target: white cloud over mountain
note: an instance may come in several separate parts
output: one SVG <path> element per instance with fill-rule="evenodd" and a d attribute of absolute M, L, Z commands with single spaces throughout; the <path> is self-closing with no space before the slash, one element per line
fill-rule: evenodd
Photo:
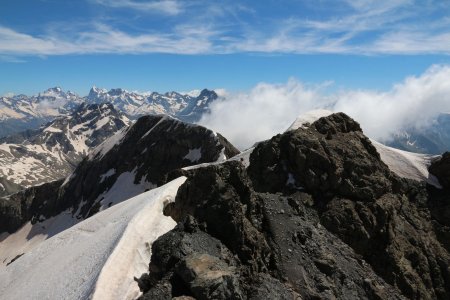
<path fill-rule="evenodd" d="M 439 66 L 435 65 L 419 76 L 410 76 L 387 91 L 355 90 L 348 90 L 332 93 L 327 88 L 328 84 L 312 86 L 293 79 L 284 84 L 274 84 L 260 83 L 247 93 L 229 93 L 211 105 L 211 114 L 204 115 L 200 123 L 224 134 L 233 143 L 242 149 L 249 147 L 256 142 L 270 137 L 285 130 L 297 116 L 310 110 L 321 108 L 344 112 L 359 121 L 365 133 L 377 140 L 388 140 L 392 134 L 407 127 L 425 127 L 431 124 L 439 113 L 450 112 L 450 66 Z"/>

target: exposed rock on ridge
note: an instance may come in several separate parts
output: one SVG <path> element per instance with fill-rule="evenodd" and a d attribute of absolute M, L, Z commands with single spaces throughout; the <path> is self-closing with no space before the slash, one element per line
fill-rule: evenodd
<path fill-rule="evenodd" d="M 167 205 L 165 212 L 179 222 L 178 226 L 153 244 L 149 274 L 142 277 L 139 282 L 144 294 L 141 299 L 168 299 L 179 296 L 189 296 L 198 299 L 258 299 L 262 297 L 273 299 L 292 299 L 298 296 L 305 299 L 448 299 L 450 295 L 450 259 L 448 242 L 450 219 L 448 210 L 435 209 L 449 206 L 449 194 L 430 186 L 410 180 L 402 179 L 391 173 L 357 123 L 344 114 L 334 114 L 314 122 L 311 126 L 286 133 L 259 144 L 250 156 L 250 166 L 247 170 L 236 161 L 183 172 L 189 178 L 179 189 L 175 203 Z"/>
<path fill-rule="evenodd" d="M 72 174 L 64 182 L 60 181 L 20 192 L 8 198 L 0 199 L 0 220 L 5 220 L 0 225 L 0 233 L 5 231 L 12 232 L 29 220 L 36 221 L 46 219 L 69 209 L 76 219 L 83 219 L 93 215 L 99 211 L 150 189 L 165 184 L 168 173 L 176 169 L 196 164 L 223 161 L 228 157 L 235 155 L 240 152 L 219 134 L 200 126 L 185 123 L 167 116 L 159 115 L 142 117 L 134 124 L 108 139 L 92 151 L 90 155 L 80 163 Z"/>

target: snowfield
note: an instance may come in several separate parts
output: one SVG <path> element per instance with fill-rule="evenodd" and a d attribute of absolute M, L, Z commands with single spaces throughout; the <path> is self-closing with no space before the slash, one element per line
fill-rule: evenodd
<path fill-rule="evenodd" d="M 159 188 L 146 192 L 103 211 L 46 240 L 7 266 L 0 266 L 0 294 L 2 299 L 127 299 L 135 299 L 140 293 L 137 283 L 132 279 L 148 271 L 148 264 L 150 260 L 152 243 L 160 236 L 173 228 L 176 224 L 171 218 L 163 215 L 162 211 L 165 204 L 174 200 L 178 189 L 187 177 L 181 177 Z M 5 238 L 11 238 L 14 234 Z"/>
<path fill-rule="evenodd" d="M 442 188 L 437 178 L 428 172 L 428 168 L 432 161 L 433 160 L 438 158 L 439 156 L 423 154 L 413 153 L 389 147 L 375 141 L 371 140 L 372 143 L 375 147 L 380 155 L 382 160 L 390 169 L 392 171 L 401 177 L 407 178 L 419 181 L 424 181 L 439 188 Z"/>

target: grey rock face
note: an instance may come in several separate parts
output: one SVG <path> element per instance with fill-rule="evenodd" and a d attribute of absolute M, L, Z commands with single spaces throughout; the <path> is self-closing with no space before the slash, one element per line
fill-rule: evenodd
<path fill-rule="evenodd" d="M 187 122 L 195 122 L 199 121 L 202 115 L 209 112 L 209 105 L 214 101 L 218 99 L 218 95 L 213 91 L 205 89 L 201 91 L 199 96 L 195 98 L 190 100 L 186 108 L 185 108 L 177 114 L 177 117 Z"/>
<path fill-rule="evenodd" d="M 368 139 L 363 135 L 358 124 L 344 114 L 336 114 L 318 120 L 309 127 L 280 135 L 258 145 L 251 155 L 249 168 L 245 169 L 238 161 L 184 172 L 189 178 L 179 189 L 175 202 L 166 206 L 165 212 L 179 222 L 179 226 L 153 244 L 149 274 L 143 277 L 144 299 L 160 287 L 170 285 L 172 293 L 165 296 L 196 296 L 187 278 L 176 275 L 188 257 L 206 255 L 216 257 L 210 261 L 224 260 L 227 264 L 214 264 L 226 273 L 232 265 L 234 274 L 238 274 L 239 288 L 244 299 L 256 299 L 267 292 L 267 299 L 289 299 L 297 297 L 311 299 L 448 299 L 450 295 L 449 215 L 450 200 L 447 192 L 414 181 L 401 179 L 389 171 Z M 201 239 L 194 244 L 206 243 L 209 238 L 222 244 L 219 254 L 199 247 L 177 252 L 180 248 L 173 239 L 182 240 L 190 238 L 194 234 Z M 175 260 L 171 254 L 174 250 L 177 254 Z M 221 294 L 216 299 L 227 299 Z M 208 290 L 208 283 L 201 285 Z M 227 259 L 231 254 L 234 259 Z"/>
<path fill-rule="evenodd" d="M 450 152 L 445 152 L 440 159 L 432 163 L 429 169 L 430 172 L 437 177 L 441 185 L 446 188 L 450 188 Z"/>
<path fill-rule="evenodd" d="M 76 167 L 71 176 L 67 178 L 64 183 L 60 182 L 35 188 L 36 192 L 43 190 L 42 194 L 51 194 L 55 199 L 48 201 L 31 190 L 27 190 L 12 196 L 3 202 L 8 207 L 10 202 L 13 207 L 18 203 L 32 203 L 26 207 L 26 214 L 6 208 L 0 218 L 12 218 L 20 221 L 4 227 L 0 227 L 0 232 L 15 230 L 26 221 L 33 220 L 37 221 L 39 216 L 46 218 L 54 216 L 69 208 L 77 219 L 84 219 L 109 206 L 132 197 L 148 189 L 156 187 L 165 183 L 168 175 L 173 170 L 197 164 L 221 161 L 240 152 L 219 134 L 200 126 L 185 123 L 167 116 L 160 115 L 142 117 L 130 127 L 124 127 L 123 130 L 100 145 Z"/>

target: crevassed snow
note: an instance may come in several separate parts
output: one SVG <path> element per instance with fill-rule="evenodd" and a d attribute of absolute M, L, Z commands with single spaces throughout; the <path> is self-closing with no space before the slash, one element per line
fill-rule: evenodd
<path fill-rule="evenodd" d="M 192 162 L 196 162 L 200 160 L 202 156 L 201 151 L 201 147 L 198 148 L 190 149 L 188 153 L 182 158 L 185 159 L 186 159 Z"/>
<path fill-rule="evenodd" d="M 386 146 L 371 139 L 372 143 L 376 148 L 380 155 L 382 160 L 390 169 L 392 171 L 401 177 L 407 178 L 419 181 L 424 181 L 441 189 L 441 187 L 436 177 L 429 173 L 428 168 L 432 160 L 438 157 L 433 155 L 421 154 L 404 151 Z"/>
<path fill-rule="evenodd" d="M 138 277 L 146 269 L 150 252 L 151 246 L 155 239 L 173 228 L 177 224 L 169 217 L 164 216 L 162 212 L 164 204 L 173 200 L 180 185 L 185 181 L 187 177 L 181 177 L 159 188 L 149 191 L 101 212 L 86 220 L 50 238 L 6 267 L 0 269 L 0 294 L 2 299 L 86 299 L 90 298 L 106 300 L 111 299 L 133 299 L 140 294 L 137 284 L 133 280 L 134 276 Z"/>

